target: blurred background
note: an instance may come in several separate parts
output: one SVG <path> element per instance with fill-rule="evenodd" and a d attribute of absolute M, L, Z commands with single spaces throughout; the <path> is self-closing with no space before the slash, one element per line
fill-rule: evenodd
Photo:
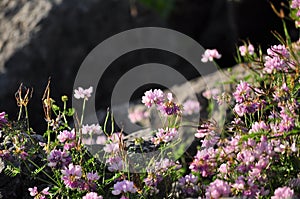
<path fill-rule="evenodd" d="M 14 96 L 21 82 L 26 86 L 34 89 L 32 98 L 28 105 L 31 124 L 36 131 L 42 133 L 46 125 L 43 118 L 42 97 L 49 77 L 51 77 L 51 97 L 59 103 L 61 95 L 67 95 L 71 98 L 73 84 L 77 71 L 87 54 L 101 42 L 119 32 L 138 27 L 145 27 L 149 26 L 164 27 L 179 31 L 193 38 L 205 48 L 217 48 L 223 57 L 218 62 L 220 67 L 225 68 L 234 66 L 234 55 L 236 51 L 236 45 L 242 44 L 242 40 L 249 40 L 256 47 L 260 44 L 264 50 L 272 44 L 278 43 L 271 32 L 275 30 L 283 35 L 281 19 L 276 16 L 267 0 L 0 0 L 0 111 L 6 111 L 12 120 L 17 117 L 18 109 Z M 169 52 L 148 49 L 135 51 L 122 56 L 111 65 L 102 77 L 97 89 L 97 102 L 96 106 L 97 110 L 106 109 L 110 104 L 110 98 L 113 87 L 121 76 L 133 67 L 144 63 L 155 62 L 172 66 L 187 78 L 192 79 L 200 75 L 185 60 Z M 293 22 L 288 22 L 288 27 L 293 40 L 298 40 L 298 33 L 294 27 Z M 146 85 L 133 94 L 132 100 L 138 99 L 150 85 Z M 282 3 L 287 5 L 287 1 L 274 0 L 275 8 L 287 11 Z"/>

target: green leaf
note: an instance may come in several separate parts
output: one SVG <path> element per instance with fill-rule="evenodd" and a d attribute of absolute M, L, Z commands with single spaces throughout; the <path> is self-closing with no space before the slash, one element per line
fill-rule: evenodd
<path fill-rule="evenodd" d="M 41 166 L 43 167 L 38 168 L 34 171 L 31 173 L 35 176 L 39 173 L 44 169 L 46 165 Z"/>
<path fill-rule="evenodd" d="M 14 177 L 20 173 L 20 171 L 21 173 L 20 168 L 12 166 L 13 165 L 7 165 L 4 171 L 5 175 L 12 177 Z"/>
<path fill-rule="evenodd" d="M 73 108 L 69 108 L 66 113 L 67 116 L 73 116 L 75 112 L 75 109 Z"/>
<path fill-rule="evenodd" d="M 52 107 L 53 111 L 59 111 L 60 109 L 57 105 L 53 104 L 52 103 Z"/>

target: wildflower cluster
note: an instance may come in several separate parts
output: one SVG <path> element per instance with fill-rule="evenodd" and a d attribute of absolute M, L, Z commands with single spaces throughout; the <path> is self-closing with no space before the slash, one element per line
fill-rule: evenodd
<path fill-rule="evenodd" d="M 23 97 L 21 86 L 16 97 L 20 109 L 18 121 L 11 121 L 4 112 L 0 112 L 0 158 L 5 164 L 4 174 L 13 177 L 20 175 L 28 183 L 25 195 L 36 199 L 55 198 L 73 198 L 92 199 L 115 198 L 200 198 L 215 199 L 228 197 L 237 198 L 300 198 L 300 117 L 300 87 L 299 42 L 294 44 L 281 40 L 280 44 L 271 46 L 267 51 L 265 56 L 257 57 L 259 51 L 249 42 L 237 48 L 237 60 L 252 71 L 248 77 L 240 79 L 232 77 L 230 84 L 234 91 L 221 93 L 218 89 L 207 90 L 201 94 L 208 100 L 217 100 L 218 104 L 228 103 L 228 117 L 224 127 L 220 127 L 214 120 L 203 118 L 198 122 L 184 123 L 182 116 L 191 117 L 204 109 L 197 100 L 186 99 L 181 105 L 171 93 L 166 93 L 159 89 L 147 90 L 142 98 L 143 108 L 134 110 L 128 116 L 133 123 L 142 123 L 155 111 L 159 116 L 159 125 L 149 131 L 149 138 L 136 138 L 133 142 L 122 130 L 115 131 L 113 120 L 108 112 L 104 124 L 83 124 L 85 105 L 93 95 L 93 88 L 79 88 L 74 90 L 74 97 L 82 102 L 82 114 L 80 120 L 76 117 L 73 125 L 68 124 L 77 110 L 67 107 L 68 97 L 62 96 L 63 108 L 59 107 L 54 100 L 50 98 L 50 84 L 48 84 L 43 100 L 43 104 L 47 128 L 43 136 L 37 134 L 30 128 L 27 109 L 30 97 L 30 90 Z M 186 126 L 192 127 L 193 144 L 179 158 L 175 159 L 176 151 L 182 150 L 178 143 L 184 142 L 182 135 Z M 206 62 L 221 58 L 216 49 L 205 51 L 201 61 Z M 159 152 L 150 161 L 146 162 L 146 152 Z M 292 11 L 300 9 L 300 2 L 292 0 L 291 5 Z M 107 122 L 110 118 L 112 122 L 111 131 L 108 133 Z M 88 148 L 97 148 L 97 153 L 93 156 Z M 140 159 L 135 161 L 130 157 L 140 154 Z M 133 145 L 134 150 L 130 150 Z"/>

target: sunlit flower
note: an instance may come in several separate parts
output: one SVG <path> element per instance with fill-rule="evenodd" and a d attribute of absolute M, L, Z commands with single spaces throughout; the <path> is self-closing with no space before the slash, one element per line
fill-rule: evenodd
<path fill-rule="evenodd" d="M 82 176 L 82 169 L 80 165 L 73 165 L 72 163 L 68 165 L 70 166 L 64 168 L 61 172 L 63 176 L 62 175 L 62 180 L 63 180 L 65 185 L 70 188 L 72 189 L 76 188 L 80 186 L 80 180 Z"/>
<path fill-rule="evenodd" d="M 164 95 L 163 91 L 159 89 L 154 89 L 152 92 L 152 88 L 151 90 L 145 92 L 144 96 L 142 98 L 142 103 L 149 108 L 154 104 L 156 104 L 160 105 L 164 100 Z"/>
<path fill-rule="evenodd" d="M 201 108 L 199 102 L 196 100 L 190 100 L 190 99 L 186 101 L 183 105 L 183 115 L 190 115 L 195 114 L 193 113 L 199 114 Z"/>
<path fill-rule="evenodd" d="M 103 199 L 103 197 L 102 196 L 98 196 L 98 194 L 94 192 L 89 192 L 91 193 L 87 193 L 85 196 L 84 195 L 82 199 Z"/>
<path fill-rule="evenodd" d="M 93 91 L 93 87 L 89 87 L 88 89 L 83 89 L 82 87 L 78 87 L 78 89 L 75 89 L 74 92 L 74 97 L 77 99 L 83 99 L 88 100 L 88 98 L 90 98 Z"/>
<path fill-rule="evenodd" d="M 249 46 L 244 45 L 239 47 L 239 49 L 241 56 L 245 56 L 248 52 L 249 55 L 253 55 L 254 53 L 254 46 L 251 44 L 247 45 Z"/>
<path fill-rule="evenodd" d="M 61 131 L 59 135 L 58 134 L 57 138 L 61 143 L 63 143 L 67 141 L 71 141 L 75 139 L 75 132 L 73 129 L 72 131 L 64 130 L 65 131 Z"/>
<path fill-rule="evenodd" d="M 221 54 L 219 54 L 219 52 L 215 49 L 207 49 L 202 56 L 202 57 L 201 61 L 205 63 L 206 62 L 210 61 L 210 62 L 214 60 L 215 59 L 219 59 L 221 58 Z"/>
<path fill-rule="evenodd" d="M 114 190 L 112 192 L 113 195 L 118 195 L 122 193 L 136 193 L 137 190 L 134 185 L 133 182 L 127 180 L 123 180 L 123 181 L 118 182 L 115 184 L 114 185 Z"/>
<path fill-rule="evenodd" d="M 34 199 L 46 199 L 46 195 L 49 195 L 49 191 L 48 193 L 49 187 L 44 188 L 39 194 L 37 187 L 35 185 L 33 188 L 29 188 L 28 191 L 29 191 L 31 196 L 34 196 Z"/>
<path fill-rule="evenodd" d="M 207 187 L 205 195 L 206 195 L 206 198 L 212 198 L 217 199 L 223 197 L 227 197 L 229 196 L 231 192 L 231 188 L 229 184 L 227 182 L 217 179 L 214 182 L 210 183 L 211 184 Z"/>
<path fill-rule="evenodd" d="M 68 152 L 54 149 L 54 150 L 51 151 L 47 158 L 48 162 L 49 161 L 48 165 L 49 167 L 53 167 L 60 168 L 66 166 L 70 164 L 72 160 L 72 158 Z"/>
<path fill-rule="evenodd" d="M 289 199 L 293 198 L 294 194 L 294 190 L 290 188 L 285 186 L 286 187 L 280 187 L 275 190 L 274 194 L 275 195 L 270 198 L 272 199 Z"/>

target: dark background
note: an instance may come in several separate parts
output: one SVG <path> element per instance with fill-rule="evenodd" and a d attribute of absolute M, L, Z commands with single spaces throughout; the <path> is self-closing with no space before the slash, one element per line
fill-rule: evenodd
<path fill-rule="evenodd" d="M 14 100 L 14 93 L 22 82 L 28 87 L 34 88 L 34 94 L 28 106 L 31 124 L 36 131 L 42 133 L 45 128 L 41 99 L 49 77 L 51 77 L 51 97 L 59 103 L 61 95 L 68 95 L 71 99 L 73 84 L 77 70 L 88 53 L 101 42 L 107 38 L 122 31 L 138 27 L 156 26 L 170 28 L 181 32 L 193 38 L 206 48 L 217 48 L 223 57 L 217 63 L 223 68 L 234 66 L 234 56 L 237 44 L 242 44 L 242 40 L 250 40 L 256 47 L 260 44 L 264 50 L 271 45 L 279 42 L 271 35 L 271 30 L 276 30 L 283 35 L 281 19 L 276 16 L 267 0 L 242 0 L 238 1 L 216 0 L 167 0 L 163 1 L 129 0 L 67 0 L 57 1 L 53 0 L 49 11 L 30 32 L 29 36 L 24 44 L 13 50 L 13 52 L 6 60 L 2 60 L 6 72 L 0 75 L 0 110 L 8 113 L 10 118 L 15 119 L 18 113 L 18 109 Z M 122 56 L 111 65 L 98 84 L 96 109 L 106 109 L 109 105 L 111 93 L 114 85 L 122 75 L 135 66 L 145 63 L 156 62 L 171 66 L 182 73 L 189 79 L 199 76 L 186 61 L 171 53 L 155 50 L 139 50 Z M 13 23 L 13 19 L 29 1 L 23 0 L 8 8 L 8 4 L 3 3 L 0 12 L 3 18 L 8 20 L 8 28 Z M 297 39 L 299 33 L 295 30 L 293 22 L 287 22 L 293 40 Z M 139 98 L 148 87 L 145 86 L 136 93 L 133 99 Z M 278 9 L 283 8 L 279 0 L 274 0 Z M 0 55 L 8 50 L 0 47 Z M 7 43 L 16 41 L 12 40 L 2 41 Z M 26 21 L 26 16 L 22 16 L 22 20 Z M 5 30 L 0 25 L 0 32 Z M 32 10 L 39 15 L 40 11 Z M 13 30 L 10 34 L 14 34 Z"/>

